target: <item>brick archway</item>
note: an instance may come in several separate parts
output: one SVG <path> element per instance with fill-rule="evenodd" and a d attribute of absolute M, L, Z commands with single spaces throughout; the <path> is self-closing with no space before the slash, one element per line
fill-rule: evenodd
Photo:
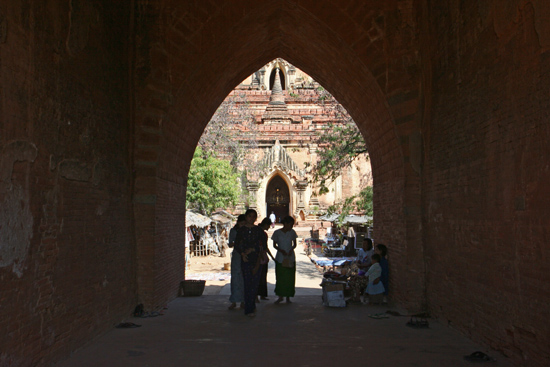
<path fill-rule="evenodd" d="M 31 366 L 48 363 L 68 355 L 128 315 L 141 300 L 150 309 L 160 308 L 175 297 L 184 272 L 185 198 L 187 174 L 193 150 L 209 119 L 227 94 L 248 75 L 278 56 L 307 72 L 333 93 L 355 118 L 370 147 L 375 188 L 375 240 L 389 245 L 392 300 L 411 310 L 427 304 L 429 312 L 476 340 L 505 352 L 519 365 L 543 365 L 549 358 L 548 266 L 550 153 L 548 116 L 550 75 L 550 33 L 547 1 L 481 0 L 442 2 L 419 0 L 312 1 L 308 0 L 88 1 L 5 1 L 0 8 L 0 232 L 2 312 L 0 322 L 8 332 L 0 340 L 4 347 L 0 360 L 12 365 Z"/>
<path fill-rule="evenodd" d="M 418 128 L 420 92 L 412 16 L 395 6 L 372 4 L 359 23 L 356 12 L 328 1 L 317 2 L 314 7 L 302 6 L 292 1 L 263 3 L 237 2 L 228 7 L 209 9 L 182 7 L 177 2 L 165 1 L 171 6 L 154 8 L 151 4 L 137 15 L 138 38 L 148 42 L 137 48 L 135 83 L 142 88 L 136 89 L 136 203 L 136 229 L 155 219 L 157 224 L 150 231 L 168 232 L 174 243 L 147 233 L 137 233 L 138 253 L 146 253 L 160 247 L 177 248 L 176 242 L 184 235 L 172 222 L 176 214 L 163 205 L 164 200 L 184 208 L 185 182 L 189 165 L 195 146 L 211 116 L 228 93 L 240 82 L 267 62 L 280 57 L 299 67 L 327 88 L 345 107 L 357 123 L 369 147 L 375 188 L 375 230 L 378 242 L 387 244 L 397 250 L 392 258 L 395 270 L 392 274 L 396 300 L 413 308 L 421 308 L 424 301 L 423 266 L 420 244 L 419 176 L 420 142 Z M 180 271 L 176 268 L 151 266 L 149 257 L 138 256 L 140 293 L 146 304 L 153 308 L 173 296 L 168 290 L 179 281 Z M 153 139 L 151 146 L 159 153 L 144 161 L 142 157 L 151 155 L 141 147 L 141 139 Z M 185 19 L 202 16 L 205 10 L 209 19 L 197 19 L 202 27 L 190 29 Z M 390 24 L 404 24 L 401 34 L 389 34 Z M 402 63 L 391 63 L 389 52 L 401 55 Z M 161 286 L 145 279 L 155 279 L 160 276 L 166 284 Z M 233 31 L 229 35 L 224 29 L 230 26 Z M 294 31 L 298 23 L 301 32 Z M 148 273 L 163 272 L 162 276 Z M 194 57 L 187 57 L 191 49 Z M 415 277 L 407 276 L 414 271 Z"/>

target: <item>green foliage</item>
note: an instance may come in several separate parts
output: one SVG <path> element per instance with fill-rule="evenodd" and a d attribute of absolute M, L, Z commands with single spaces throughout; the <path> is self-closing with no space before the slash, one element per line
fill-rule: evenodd
<path fill-rule="evenodd" d="M 354 206 L 353 204 L 356 198 L 356 196 L 352 196 L 345 199 L 343 203 L 338 203 L 333 205 L 328 208 L 329 213 L 334 213 L 339 214 L 338 219 L 337 221 L 339 225 L 343 224 L 345 218 L 353 212 Z"/>
<path fill-rule="evenodd" d="M 363 155 L 368 159 L 368 153 L 366 144 L 360 131 L 355 123 L 343 108 L 335 100 L 325 107 L 334 111 L 330 112 L 339 119 L 339 122 L 329 122 L 325 128 L 319 131 L 317 136 L 318 152 L 318 161 L 315 166 L 307 166 L 313 176 L 313 181 L 317 182 L 319 186 L 319 193 L 322 194 L 328 191 L 327 186 L 341 175 L 342 170 L 350 167 L 355 160 Z M 326 91 L 325 96 L 332 98 Z"/>
<path fill-rule="evenodd" d="M 373 216 L 373 186 L 366 186 L 359 194 L 356 202 L 356 206 L 358 210 L 364 213 L 364 215 Z"/>
<path fill-rule="evenodd" d="M 318 100 L 323 101 L 323 105 L 327 114 L 333 116 L 335 122 L 330 122 L 317 135 L 318 153 L 318 162 L 314 165 L 305 164 L 312 175 L 312 180 L 317 183 L 319 195 L 329 192 L 328 186 L 339 177 L 344 169 L 348 169 L 356 159 L 362 156 L 368 159 L 367 147 L 362 135 L 354 121 L 347 112 L 326 90 L 322 89 Z M 366 215 L 372 216 L 372 187 L 365 187 L 358 195 L 348 198 L 343 202 L 328 209 L 333 213 L 341 213 L 342 219 L 352 212 L 362 212 Z"/>
<path fill-rule="evenodd" d="M 216 158 L 214 154 L 205 152 L 199 147 L 195 151 L 191 165 L 188 179 L 187 192 L 187 201 L 186 205 L 188 209 L 196 209 L 204 214 L 209 215 L 218 208 L 225 208 L 235 205 L 239 198 L 241 189 L 239 183 L 239 175 L 233 169 L 228 161 Z"/>
<path fill-rule="evenodd" d="M 318 137 L 318 154 L 319 160 L 313 173 L 313 177 L 314 181 L 318 182 L 320 188 L 325 188 L 338 177 L 343 169 L 350 167 L 353 162 L 361 155 L 367 153 L 367 148 L 362 136 L 354 122 L 352 120 L 342 124 L 330 123 L 323 129 Z"/>
<path fill-rule="evenodd" d="M 363 215 L 369 216 L 373 216 L 373 186 L 368 186 L 361 190 L 359 194 L 351 197 L 346 198 L 343 203 L 339 203 L 331 206 L 327 209 L 329 214 L 335 213 L 339 214 L 338 221 L 339 225 L 342 225 L 345 217 L 355 212 L 362 212 Z"/>

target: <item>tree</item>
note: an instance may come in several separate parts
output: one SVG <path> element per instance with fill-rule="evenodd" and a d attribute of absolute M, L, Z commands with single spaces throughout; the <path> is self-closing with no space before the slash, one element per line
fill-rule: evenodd
<path fill-rule="evenodd" d="M 361 190 L 361 191 L 358 195 L 356 205 L 358 209 L 368 216 L 373 216 L 373 186 L 367 186 Z"/>
<path fill-rule="evenodd" d="M 219 208 L 225 208 L 236 204 L 240 196 L 239 176 L 227 160 L 219 159 L 211 152 L 204 152 L 201 147 L 197 147 L 191 165 L 188 179 L 187 192 L 187 201 L 186 205 L 188 209 L 195 209 L 206 215 L 210 215 L 214 211 Z"/>
<path fill-rule="evenodd" d="M 245 94 L 241 94 L 237 91 L 234 91 L 223 101 L 210 121 L 199 141 L 199 146 L 206 152 L 216 152 L 218 157 L 226 159 L 230 161 L 232 166 L 240 170 L 250 170 L 254 168 L 254 164 L 250 162 L 250 167 L 246 166 L 248 162 L 244 158 L 248 150 L 256 146 L 257 127 L 248 101 Z"/>
<path fill-rule="evenodd" d="M 253 175 L 262 169 L 256 162 L 245 158 L 247 153 L 257 147 L 258 128 L 253 113 L 250 103 L 247 99 L 245 94 L 235 90 L 224 100 L 215 113 L 206 128 L 199 142 L 199 146 L 206 152 L 210 152 L 215 153 L 218 158 L 228 160 L 235 171 L 239 171 L 241 178 L 241 182 L 245 183 L 249 173 Z M 241 186 L 239 201 L 246 202 L 248 196 L 245 188 Z"/>
<path fill-rule="evenodd" d="M 317 152 L 319 160 L 312 171 L 313 180 L 319 184 L 319 195 L 328 192 L 328 185 L 341 175 L 342 170 L 351 166 L 354 161 L 362 155 L 367 155 L 367 148 L 362 136 L 354 122 L 352 120 L 345 121 L 341 124 L 330 122 L 325 129 L 320 132 L 317 140 L 318 148 Z"/>
<path fill-rule="evenodd" d="M 326 114 L 333 117 L 333 121 L 329 122 L 326 127 L 317 134 L 318 153 L 318 160 L 316 164 L 308 167 L 313 181 L 317 183 L 319 195 L 329 192 L 328 186 L 340 176 L 343 170 L 350 167 L 352 163 L 362 156 L 368 159 L 368 150 L 362 135 L 354 121 L 344 108 L 325 90 L 320 87 L 318 99 L 326 110 Z M 329 213 L 340 213 L 343 218 L 354 211 L 359 211 L 372 217 L 372 186 L 365 186 L 358 195 L 347 198 L 343 202 L 329 207 Z"/>
<path fill-rule="evenodd" d="M 344 219 L 354 211 L 362 212 L 363 215 L 373 217 L 373 186 L 366 186 L 361 190 L 359 194 L 346 198 L 343 202 L 335 204 L 329 207 L 328 210 L 329 213 L 335 213 L 339 214 L 338 221 L 341 225 L 344 221 Z"/>

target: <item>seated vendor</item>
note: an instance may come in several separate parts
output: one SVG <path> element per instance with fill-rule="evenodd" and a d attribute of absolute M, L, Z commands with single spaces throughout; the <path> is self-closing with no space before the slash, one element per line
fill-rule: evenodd
<path fill-rule="evenodd" d="M 370 238 L 364 238 L 362 245 L 362 248 L 358 249 L 357 256 L 355 262 L 360 270 L 366 271 L 371 265 L 371 259 L 374 252 L 372 241 Z"/>
<path fill-rule="evenodd" d="M 347 271 L 350 276 L 349 285 L 352 291 L 352 297 L 347 301 L 360 303 L 360 297 L 368 285 L 368 279 L 365 275 L 368 269 L 372 264 L 371 260 L 374 253 L 374 251 L 371 238 L 365 238 L 363 242 L 363 247 L 358 250 L 357 257 L 350 267 Z"/>

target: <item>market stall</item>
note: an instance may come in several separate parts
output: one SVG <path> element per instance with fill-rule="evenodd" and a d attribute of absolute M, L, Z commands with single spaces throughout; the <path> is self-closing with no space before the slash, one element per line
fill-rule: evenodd
<path fill-rule="evenodd" d="M 198 213 L 187 211 L 186 214 L 186 251 L 189 251 L 189 255 L 198 256 L 206 256 L 210 254 L 212 250 L 212 243 L 214 241 L 207 230 L 207 227 L 211 224 L 212 220 L 209 218 Z"/>
<path fill-rule="evenodd" d="M 225 257 L 228 246 L 227 246 L 230 228 L 231 228 L 233 221 L 235 221 L 236 217 L 229 213 L 225 211 L 219 211 L 212 214 L 211 218 L 212 222 L 211 227 L 213 226 L 215 230 L 215 240 L 219 249 L 220 256 Z"/>
<path fill-rule="evenodd" d="M 361 248 L 364 237 L 372 238 L 372 223 L 373 217 L 369 216 L 348 215 L 342 219 L 339 214 L 333 213 L 320 217 L 321 220 L 328 222 L 333 223 L 333 229 L 330 234 L 325 239 L 326 247 L 322 252 L 327 256 L 332 257 L 339 256 L 343 257 L 348 256 L 355 256 L 357 248 Z M 342 234 L 339 237 L 338 233 Z"/>

